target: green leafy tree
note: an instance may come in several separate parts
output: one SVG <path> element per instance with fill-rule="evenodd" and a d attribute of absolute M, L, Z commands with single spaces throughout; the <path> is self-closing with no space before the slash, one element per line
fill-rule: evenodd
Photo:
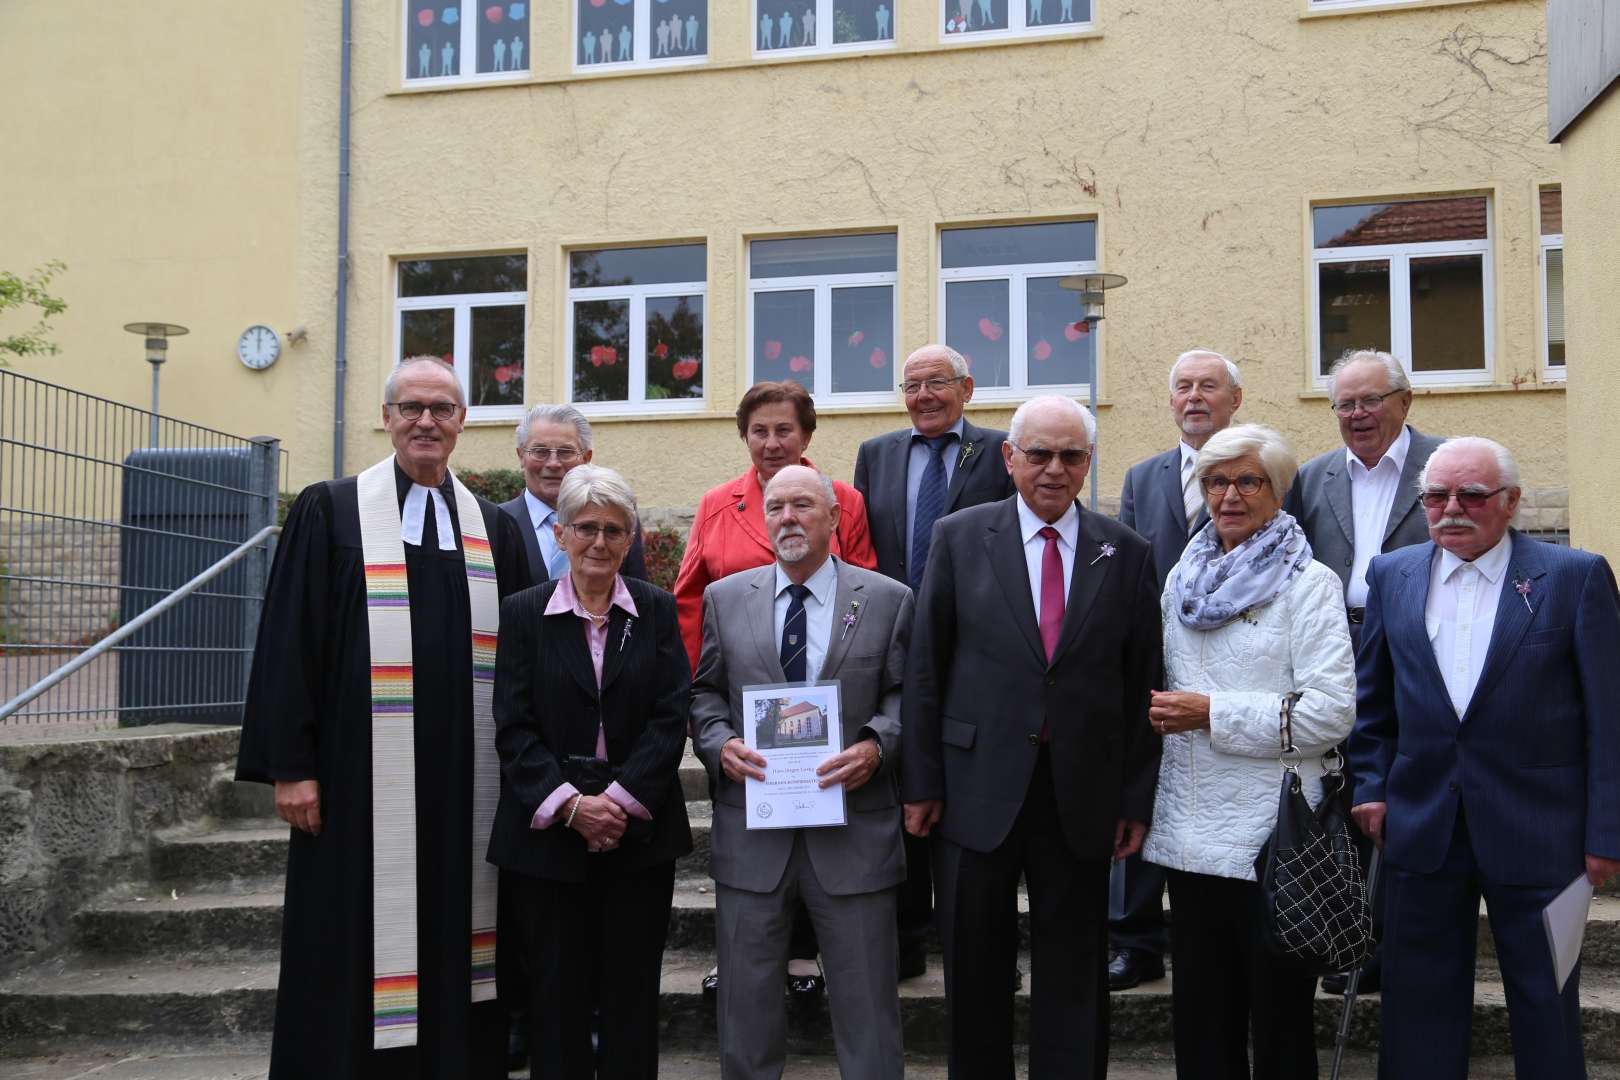
<path fill-rule="evenodd" d="M 25 279 L 7 271 L 0 271 L 0 317 L 14 310 L 39 309 L 39 322 L 24 332 L 0 337 L 0 366 L 7 366 L 8 357 L 25 357 L 35 355 L 55 355 L 60 348 L 50 340 L 48 320 L 66 309 L 65 301 L 50 294 L 49 287 L 52 279 L 67 269 L 60 260 L 50 260 Z"/>

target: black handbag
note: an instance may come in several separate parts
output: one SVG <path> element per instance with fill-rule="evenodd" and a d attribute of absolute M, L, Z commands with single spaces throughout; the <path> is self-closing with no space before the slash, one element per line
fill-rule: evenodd
<path fill-rule="evenodd" d="M 1323 799 L 1314 811 L 1305 797 L 1298 769 L 1300 755 L 1291 737 L 1291 715 L 1300 694 L 1285 695 L 1280 712 L 1280 760 L 1283 770 L 1276 826 L 1255 860 L 1256 876 L 1261 889 L 1264 932 L 1273 950 L 1319 975 L 1356 969 L 1368 956 L 1374 943 L 1370 900 L 1349 817 L 1339 793 L 1346 783 L 1342 756 L 1336 748 L 1323 756 Z"/>
<path fill-rule="evenodd" d="M 620 770 L 605 759 L 586 755 L 564 754 L 559 762 L 564 780 L 571 784 L 583 795 L 601 796 L 618 777 Z M 653 835 L 652 823 L 630 815 L 620 847 L 649 844 Z"/>

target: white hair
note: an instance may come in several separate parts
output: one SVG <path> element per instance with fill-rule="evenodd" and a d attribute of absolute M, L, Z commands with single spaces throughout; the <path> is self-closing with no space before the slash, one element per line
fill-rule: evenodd
<path fill-rule="evenodd" d="M 828 510 L 840 508 L 835 487 L 832 479 L 820 471 L 809 466 L 796 466 L 809 469 L 815 476 L 827 502 Z M 769 490 L 777 477 L 773 476 L 772 480 L 768 482 L 762 495 L 768 496 Z M 781 476 L 781 470 L 776 475 Z"/>
<path fill-rule="evenodd" d="M 535 421 L 574 425 L 581 451 L 586 452 L 592 451 L 592 428 L 587 418 L 575 406 L 564 404 L 537 404 L 530 409 L 516 427 L 517 448 L 521 449 L 527 444 L 529 431 Z"/>
<path fill-rule="evenodd" d="M 568 472 L 561 483 L 556 510 L 558 522 L 566 526 L 589 505 L 618 510 L 623 514 L 629 527 L 634 528 L 637 517 L 637 505 L 630 486 L 618 472 L 605 467 L 586 464 L 576 467 Z"/>
<path fill-rule="evenodd" d="M 1242 384 L 1240 371 L 1235 363 L 1220 353 L 1205 348 L 1194 348 L 1179 355 L 1173 363 L 1169 373 L 1169 387 L 1172 394 L 1175 389 L 1176 374 L 1179 367 L 1184 361 L 1201 358 L 1210 357 L 1221 361 L 1226 368 L 1231 387 L 1235 389 L 1241 388 Z"/>
<path fill-rule="evenodd" d="M 1096 442 L 1096 420 L 1088 409 L 1073 399 L 1060 395 L 1040 395 L 1025 401 L 1015 412 L 1009 427 L 1008 439 L 1015 444 L 1021 444 L 1023 429 L 1028 416 L 1034 409 L 1047 407 L 1059 402 L 1068 411 L 1079 419 L 1084 430 L 1089 447 L 1094 447 Z"/>
<path fill-rule="evenodd" d="M 970 372 L 966 360 L 959 352 L 944 344 L 930 343 L 920 347 L 908 355 L 901 368 L 903 379 L 906 366 L 914 359 L 942 359 L 948 364 L 954 378 L 961 379 L 967 377 Z"/>
<path fill-rule="evenodd" d="M 1297 457 L 1285 437 L 1272 428 L 1257 424 L 1244 424 L 1226 428 L 1210 436 L 1196 456 L 1194 476 L 1200 479 L 1214 467 L 1252 454 L 1256 456 L 1265 470 L 1277 498 L 1281 500 L 1291 487 L 1298 470 Z"/>
<path fill-rule="evenodd" d="M 1350 365 L 1362 362 L 1375 362 L 1383 367 L 1388 377 L 1390 393 L 1411 390 L 1410 380 L 1399 360 L 1387 351 L 1371 349 L 1354 349 L 1345 351 L 1332 365 L 1328 374 L 1330 401 L 1337 401 L 1336 380 L 1340 373 Z"/>
<path fill-rule="evenodd" d="M 1428 472 L 1435 460 L 1443 456 L 1462 451 L 1481 450 L 1489 452 L 1494 458 L 1498 467 L 1498 484 L 1513 489 L 1520 489 L 1520 475 L 1517 463 L 1510 451 L 1504 446 L 1488 438 L 1475 436 L 1464 436 L 1446 440 L 1434 450 L 1420 472 L 1417 483 L 1420 492 L 1428 486 Z"/>
<path fill-rule="evenodd" d="M 405 372 L 424 364 L 431 364 L 438 370 L 450 374 L 453 387 L 453 394 L 458 405 L 465 409 L 466 400 L 460 379 L 455 375 L 454 368 L 438 356 L 428 355 L 417 355 L 402 359 L 393 369 L 385 382 L 384 393 L 384 404 L 395 403 L 399 379 Z"/>

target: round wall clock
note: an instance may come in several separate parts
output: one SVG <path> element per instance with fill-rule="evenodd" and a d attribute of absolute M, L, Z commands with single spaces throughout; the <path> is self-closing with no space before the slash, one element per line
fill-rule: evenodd
<path fill-rule="evenodd" d="M 279 356 L 281 346 L 278 333 L 263 325 L 254 325 L 245 330 L 240 336 L 237 347 L 237 354 L 240 361 L 251 370 L 264 370 L 273 364 Z"/>

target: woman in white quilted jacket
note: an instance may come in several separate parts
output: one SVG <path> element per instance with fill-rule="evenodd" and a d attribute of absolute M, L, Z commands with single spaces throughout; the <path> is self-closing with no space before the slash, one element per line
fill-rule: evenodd
<path fill-rule="evenodd" d="M 1261 425 L 1241 425 L 1218 432 L 1200 450 L 1194 472 L 1212 519 L 1191 541 L 1169 577 L 1162 599 L 1166 690 L 1154 692 L 1149 720 L 1165 738 L 1157 799 L 1143 858 L 1167 868 L 1172 917 L 1173 1027 L 1178 1080 L 1314 1080 L 1317 1075 L 1313 1014 L 1314 978 L 1309 972 L 1271 954 L 1262 938 L 1260 893 L 1254 869 L 1255 856 L 1275 825 L 1281 772 L 1278 717 L 1284 694 L 1300 693 L 1291 727 L 1308 799 L 1314 807 L 1322 797 L 1322 755 L 1348 735 L 1355 715 L 1355 676 L 1341 587 L 1335 572 L 1313 560 L 1309 542 L 1282 504 L 1298 463 L 1282 435 Z"/>

